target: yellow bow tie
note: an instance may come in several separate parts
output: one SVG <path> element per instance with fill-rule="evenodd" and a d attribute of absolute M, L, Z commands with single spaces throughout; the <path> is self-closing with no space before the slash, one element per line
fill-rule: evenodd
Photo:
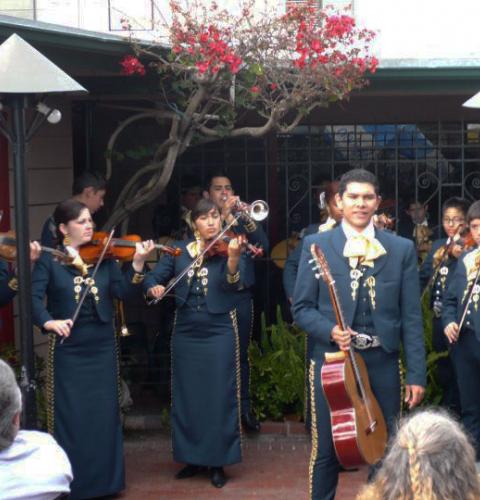
<path fill-rule="evenodd" d="M 467 281 L 474 280 L 478 271 L 480 255 L 480 248 L 477 248 L 466 255 L 463 259 L 466 269 Z"/>
<path fill-rule="evenodd" d="M 358 263 L 370 267 L 374 267 L 374 260 L 386 254 L 386 250 L 376 238 L 370 239 L 362 235 L 358 235 L 348 239 L 345 245 L 343 255 L 349 259 L 349 263 L 352 268 L 357 268 Z"/>
<path fill-rule="evenodd" d="M 84 276 L 88 275 L 88 267 L 89 267 L 83 260 L 80 255 L 81 254 L 77 254 L 74 258 L 71 264 L 78 270 L 81 272 L 82 276 Z"/>

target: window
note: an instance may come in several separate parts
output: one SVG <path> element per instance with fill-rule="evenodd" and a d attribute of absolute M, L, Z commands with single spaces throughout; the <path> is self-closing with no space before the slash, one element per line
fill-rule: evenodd
<path fill-rule="evenodd" d="M 123 31 L 121 19 L 127 19 L 130 25 L 132 30 L 139 31 L 150 31 L 154 29 L 154 4 L 153 0 L 137 0 L 133 2 L 130 0 L 108 0 L 109 16 L 109 31 Z"/>

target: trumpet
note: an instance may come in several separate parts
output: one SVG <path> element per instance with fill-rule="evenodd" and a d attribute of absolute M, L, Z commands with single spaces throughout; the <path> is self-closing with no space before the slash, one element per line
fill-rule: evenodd
<path fill-rule="evenodd" d="M 255 221 L 261 221 L 265 220 L 268 216 L 269 212 L 269 207 L 267 203 L 262 200 L 258 200 L 254 201 L 250 204 L 238 200 L 232 207 L 232 212 L 251 219 Z M 228 197 L 223 195 L 223 202 L 227 201 Z"/>

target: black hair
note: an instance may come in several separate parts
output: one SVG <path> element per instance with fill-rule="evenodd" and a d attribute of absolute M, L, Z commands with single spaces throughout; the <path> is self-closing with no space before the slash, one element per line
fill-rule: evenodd
<path fill-rule="evenodd" d="M 58 245 L 59 244 L 63 243 L 64 236 L 61 232 L 59 228 L 60 224 L 67 224 L 69 222 L 78 218 L 83 210 L 88 208 L 85 204 L 73 199 L 69 199 L 58 204 L 53 214 L 53 218 L 56 226 L 56 232 Z"/>
<path fill-rule="evenodd" d="M 197 203 L 193 209 L 191 213 L 191 219 L 194 223 L 200 216 L 208 214 L 212 209 L 218 209 L 215 203 L 210 199 L 202 198 Z"/>
<path fill-rule="evenodd" d="M 420 200 L 415 198 L 416 197 L 409 197 L 407 200 L 405 207 L 405 210 L 409 210 L 410 209 L 410 205 L 415 204 L 419 204 L 423 206 L 426 204 Z"/>
<path fill-rule="evenodd" d="M 348 171 L 342 175 L 340 179 L 338 191 L 340 196 L 343 196 L 347 188 L 347 185 L 354 182 L 361 183 L 366 183 L 370 184 L 374 187 L 375 193 L 378 197 L 379 193 L 379 184 L 376 176 L 367 170 L 358 168 Z"/>
<path fill-rule="evenodd" d="M 467 214 L 470 204 L 466 199 L 458 197 L 451 197 L 444 202 L 442 206 L 442 213 L 445 213 L 446 210 L 450 208 L 454 208 L 460 211 L 465 215 Z"/>
<path fill-rule="evenodd" d="M 229 176 L 224 172 L 222 171 L 217 171 L 219 172 L 214 172 L 213 174 L 209 176 L 205 185 L 205 190 L 208 191 L 210 189 L 212 182 L 213 179 L 219 177 L 224 177 L 230 180 L 231 180 Z"/>
<path fill-rule="evenodd" d="M 92 187 L 96 193 L 101 190 L 106 190 L 107 182 L 104 176 L 97 172 L 93 172 L 85 171 L 79 176 L 74 179 L 72 187 L 72 195 L 75 196 L 81 194 L 85 188 Z"/>
<path fill-rule="evenodd" d="M 480 200 L 478 200 L 471 204 L 471 205 L 467 213 L 467 223 L 469 224 L 472 220 L 476 219 L 480 219 Z"/>

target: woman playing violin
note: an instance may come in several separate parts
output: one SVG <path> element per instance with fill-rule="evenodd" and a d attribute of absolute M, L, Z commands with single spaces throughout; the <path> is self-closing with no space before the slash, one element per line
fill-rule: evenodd
<path fill-rule="evenodd" d="M 433 312 L 433 347 L 436 352 L 445 352 L 448 348 L 442 327 L 441 316 L 444 298 L 448 286 L 454 274 L 457 264 L 457 260 L 464 249 L 464 241 L 463 234 L 466 224 L 466 215 L 469 204 L 464 198 L 453 197 L 445 201 L 442 210 L 442 222 L 447 238 L 442 238 L 433 242 L 432 248 L 420 269 L 420 281 L 422 290 L 431 287 L 430 294 L 430 306 Z M 442 405 L 460 414 L 460 403 L 457 383 L 450 357 L 438 359 L 437 369 L 438 379 L 443 391 Z"/>
<path fill-rule="evenodd" d="M 480 243 L 480 201 L 476 201 L 470 207 L 467 213 L 466 220 L 474 242 L 474 248 L 460 257 L 454 274 L 450 282 L 444 301 L 444 309 L 442 313 L 444 332 L 450 347 L 451 358 L 455 369 L 458 382 L 462 413 L 462 421 L 466 429 L 472 436 L 476 450 L 476 460 L 480 460 L 480 400 L 478 390 L 478 381 L 480 377 L 480 315 L 479 311 L 480 291 L 480 252 L 478 247 Z"/>
<path fill-rule="evenodd" d="M 180 257 L 163 256 L 153 271 L 145 275 L 144 288 L 149 298 L 160 299 L 164 294 L 166 284 L 174 277 L 184 274 L 175 287 L 176 307 L 176 317 L 172 341 L 172 426 L 173 456 L 176 461 L 187 465 L 176 474 L 177 480 L 193 476 L 204 467 L 210 467 L 210 476 L 212 484 L 217 487 L 223 487 L 226 481 L 223 466 L 241 462 L 241 448 L 239 396 L 239 345 L 235 306 L 237 295 L 244 285 L 243 278 L 246 257 L 240 253 L 241 249 L 235 237 L 228 243 L 227 256 L 206 254 L 198 258 L 213 239 L 221 232 L 220 212 L 214 203 L 207 199 L 201 199 L 192 211 L 192 219 L 196 235 L 196 240 L 175 242 L 183 251 Z"/>
<path fill-rule="evenodd" d="M 118 365 L 116 340 L 113 325 L 113 299 L 141 296 L 144 262 L 153 245 L 151 241 L 137 244 L 132 263 L 123 275 L 115 261 L 111 259 L 101 261 L 93 278 L 94 266 L 85 264 L 79 254 L 80 247 L 92 239 L 93 225 L 89 209 L 77 200 L 68 200 L 59 204 L 54 213 L 59 247 L 72 257 L 72 264 L 62 264 L 44 252 L 35 265 L 32 276 L 33 319 L 36 325 L 49 335 L 49 350 L 47 380 L 47 409 L 48 429 L 66 452 L 72 464 L 74 479 L 71 486 L 71 498 L 89 498 L 115 494 L 124 488 L 124 466 L 122 432 L 120 420 L 118 394 Z M 75 325 L 71 318 L 81 302 Z M 89 290 L 82 304 L 80 298 L 88 287 Z"/>

